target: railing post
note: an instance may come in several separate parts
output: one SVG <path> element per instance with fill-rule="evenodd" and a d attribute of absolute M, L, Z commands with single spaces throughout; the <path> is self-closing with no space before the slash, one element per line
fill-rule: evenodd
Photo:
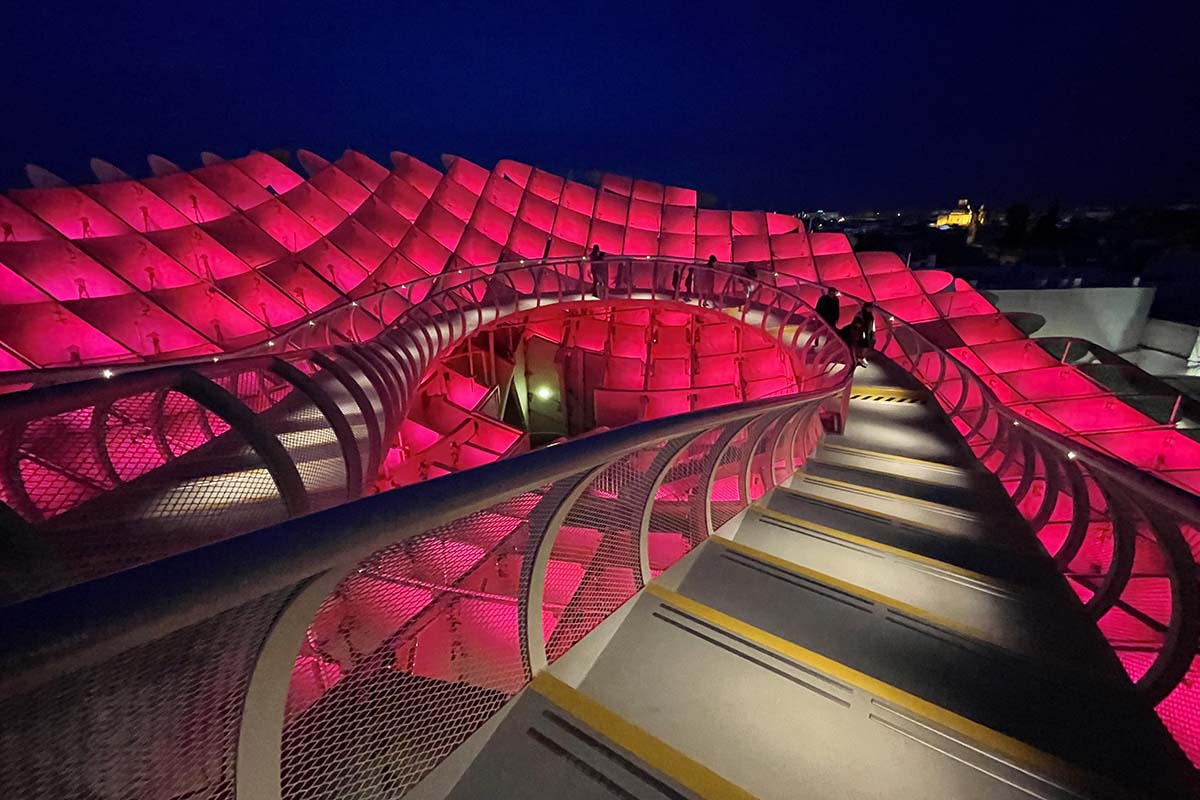
<path fill-rule="evenodd" d="M 638 535 L 638 554 L 641 573 L 641 585 L 646 586 L 652 579 L 649 557 L 649 527 L 657 492 L 670 470 L 687 446 L 701 434 L 697 433 L 666 442 L 648 469 L 654 476 L 648 488 Z"/>
<path fill-rule="evenodd" d="M 533 510 L 528 521 L 529 534 L 522 565 L 518 594 L 518 615 L 519 639 L 523 643 L 522 656 L 527 677 L 531 678 L 547 667 L 548 662 L 542 626 L 546 574 L 552 551 L 562 524 L 579 498 L 595 478 L 613 462 L 607 462 L 566 480 L 557 481 Z"/>

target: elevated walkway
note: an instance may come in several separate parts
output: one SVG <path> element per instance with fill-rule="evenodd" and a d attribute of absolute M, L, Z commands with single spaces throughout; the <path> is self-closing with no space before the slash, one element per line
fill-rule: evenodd
<path fill-rule="evenodd" d="M 876 363 L 858 373 L 846 432 L 828 436 L 800 474 L 770 493 L 650 585 L 540 676 L 412 795 L 461 798 L 927 797 L 1188 797 L 1195 792 L 1190 767 L 1149 706 L 1137 697 L 1120 664 L 994 477 L 981 466 L 929 396 L 891 365 Z"/>

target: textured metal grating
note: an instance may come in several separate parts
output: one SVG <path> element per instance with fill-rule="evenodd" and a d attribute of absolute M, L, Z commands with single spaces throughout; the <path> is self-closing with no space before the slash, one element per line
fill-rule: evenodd
<path fill-rule="evenodd" d="M 290 800 L 342 797 L 379 798 L 400 796 L 472 733 L 528 680 L 520 638 L 518 591 L 529 531 L 526 519 L 542 496 L 536 492 L 487 511 L 476 513 L 378 552 L 360 563 L 319 608 L 295 665 L 288 694 L 283 761 L 284 796 Z"/>
<path fill-rule="evenodd" d="M 575 584 L 574 590 L 568 593 L 560 588 L 554 600 L 547 599 L 548 610 L 556 616 L 556 625 L 546 636 L 547 659 L 554 661 L 642 587 L 638 539 L 643 513 L 655 477 L 652 468 L 664 442 L 626 456 L 607 467 L 592 480 L 566 516 L 552 550 L 548 570 L 558 570 L 561 584 Z"/>
<path fill-rule="evenodd" d="M 714 532 L 748 506 L 748 500 L 745 496 L 745 488 L 746 452 L 751 445 L 751 429 L 755 426 L 747 425 L 734 435 L 718 462 L 714 471 L 710 495 L 712 527 Z"/>
<path fill-rule="evenodd" d="M 25 800 L 61 800 L 65 798 L 187 798 L 191 800 L 233 800 L 236 753 L 245 695 L 260 647 L 274 618 L 292 591 L 286 590 L 262 598 L 122 654 L 109 661 L 60 677 L 26 694 L 0 699 L 0 796 Z"/>

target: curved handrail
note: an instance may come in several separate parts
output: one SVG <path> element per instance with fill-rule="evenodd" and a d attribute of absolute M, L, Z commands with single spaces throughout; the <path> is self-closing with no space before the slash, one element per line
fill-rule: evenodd
<path fill-rule="evenodd" d="M 1172 614 L 1161 630 L 1163 641 L 1148 665 L 1132 655 L 1125 665 L 1141 692 L 1156 704 L 1172 693 L 1191 670 L 1200 642 L 1200 587 L 1197 583 L 1196 555 L 1183 531 L 1200 521 L 1200 499 L 1144 471 L 1045 428 L 1003 404 L 980 377 L 906 323 L 889 318 L 894 346 L 892 354 L 929 387 L 984 463 L 1003 481 L 1009 480 L 1011 497 L 1039 535 L 1068 526 L 1060 543 L 1046 542 L 1060 568 L 1091 596 L 1081 598 L 1104 631 L 1104 616 L 1116 609 L 1154 624 L 1155 616 L 1122 599 L 1131 579 L 1145 580 L 1151 576 L 1134 574 L 1134 562 L 1167 564 Z M 1086 550 L 1099 548 L 1109 550 L 1091 557 L 1110 562 L 1097 582 L 1071 570 L 1071 563 Z M 923 361 L 932 354 L 938 363 L 936 376 Z M 1038 485 L 1042 486 L 1042 500 L 1028 503 Z M 1059 503 L 1068 502 L 1071 512 L 1065 521 Z M 1121 656 L 1122 642 L 1108 637 Z"/>
<path fill-rule="evenodd" d="M 516 311 L 551 304 L 595 300 L 586 262 L 575 259 L 520 263 L 460 273 L 466 278 L 430 277 L 417 296 L 411 293 L 400 304 L 393 289 L 385 289 L 294 328 L 291 337 L 322 336 L 320 343 L 279 341 L 263 352 L 243 351 L 212 363 L 166 365 L 0 397 L 1 490 L 14 511 L 0 517 L 23 560 L 9 559 L 10 602 L 172 552 L 174 514 L 202 512 L 186 546 L 211 542 L 213 530 L 232 535 L 359 496 L 371 482 L 423 377 L 434 360 L 482 325 Z M 779 343 L 801 384 L 828 385 L 847 367 L 843 344 L 800 296 L 762 281 L 749 281 L 735 268 L 692 267 L 708 275 L 685 299 L 707 304 L 740 308 L 740 318 Z M 279 501 L 265 497 L 252 515 L 214 485 L 207 489 L 217 503 L 198 497 L 168 502 L 166 512 L 157 510 L 152 497 L 197 474 L 186 462 L 202 457 L 215 464 L 237 463 L 239 443 L 247 443 L 275 486 Z M 125 538 L 140 526 L 163 532 L 148 546 L 139 545 L 125 561 L 120 547 L 107 546 L 104 561 L 91 570 L 83 559 L 59 557 L 70 565 L 61 576 L 45 576 L 23 563 L 49 546 L 73 553 L 84 532 L 92 538 L 97 513 L 84 514 L 82 502 L 108 493 L 131 511 L 99 516 L 120 522 L 115 534 Z M 303 460 L 309 437 L 292 434 L 289 447 L 279 448 L 276 433 L 293 431 L 280 399 L 313 420 L 323 417 L 339 436 L 320 458 L 338 457 L 344 464 L 344 484 L 314 484 Z M 605 302 L 628 299 L 683 300 L 684 286 L 671 288 L 670 275 L 683 268 L 679 261 L 656 261 L 629 272 L 630 290 Z M 16 465 L 19 459 L 37 460 L 39 468 L 73 472 L 65 490 L 43 491 L 57 506 L 47 509 L 25 491 L 26 473 Z M 372 328 L 353 324 L 365 304 L 379 309 Z M 32 438 L 31 456 L 16 448 L 24 437 Z M 233 451 L 216 453 L 231 436 Z M 80 419 L 87 419 L 86 434 L 78 431 Z"/>

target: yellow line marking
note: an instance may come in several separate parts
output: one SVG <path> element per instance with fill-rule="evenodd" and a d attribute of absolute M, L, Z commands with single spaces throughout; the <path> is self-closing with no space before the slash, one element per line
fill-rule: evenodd
<path fill-rule="evenodd" d="M 1110 780 L 995 730 L 791 642 L 677 593 L 652 583 L 646 587 L 646 592 L 667 604 L 725 630 L 730 633 L 816 669 L 858 689 L 920 716 L 985 748 L 991 753 L 1035 770 L 1042 776 L 1070 786 L 1082 784 L 1092 787 L 1116 788 Z"/>
<path fill-rule="evenodd" d="M 824 463 L 832 467 L 860 472 L 866 472 L 887 477 L 897 477 L 909 481 L 937 487 L 957 489 L 967 488 L 955 483 L 942 483 L 935 478 L 905 473 L 900 473 L 870 465 L 852 464 L 824 461 L 814 456 L 813 460 L 817 463 Z"/>
<path fill-rule="evenodd" d="M 532 689 L 615 744 L 629 752 L 691 791 L 705 798 L 740 800 L 754 800 L 755 796 L 746 791 L 605 707 L 547 672 L 543 671 L 530 683 Z"/>
<path fill-rule="evenodd" d="M 789 495 L 819 503 L 842 508 L 859 513 L 866 516 L 886 521 L 897 521 L 933 533 L 937 533 L 955 537 L 963 537 L 962 531 L 956 530 L 933 523 L 915 520 L 892 513 L 877 510 L 845 499 L 825 497 L 821 495 L 787 487 L 780 486 L 776 488 Z"/>
<path fill-rule="evenodd" d="M 965 470 L 959 466 L 926 460 L 879 451 L 873 451 L 849 446 L 826 442 L 823 446 L 832 450 L 871 457 L 881 458 L 912 463 L 932 469 L 961 473 Z"/>
<path fill-rule="evenodd" d="M 813 483 L 884 498 L 894 499 L 904 502 L 926 507 L 932 510 L 967 519 L 974 520 L 981 519 L 977 513 L 937 502 L 909 496 L 883 489 L 855 484 L 824 476 L 805 474 L 800 477 L 800 483 Z M 786 492 L 795 492 L 792 488 L 780 486 Z"/>
<path fill-rule="evenodd" d="M 923 391 L 911 390 L 897 387 L 893 387 L 873 385 L 858 385 L 856 384 L 851 387 L 852 394 L 866 394 L 897 398 L 905 398 L 924 399 L 927 393 Z"/>
<path fill-rule="evenodd" d="M 959 622 L 951 618 L 935 614 L 905 602 L 860 586 L 808 568 L 741 543 L 719 536 L 714 536 L 709 539 L 723 548 L 741 553 L 753 559 L 831 587 L 870 602 L 886 606 L 909 616 L 973 639 L 1007 650 L 1007 646 L 997 641 L 986 631 Z"/>
<path fill-rule="evenodd" d="M 946 562 L 834 528 L 809 521 L 799 517 L 776 511 L 760 504 L 754 504 L 750 509 L 763 516 L 790 523 L 816 533 L 845 541 L 958 575 L 994 588 L 1000 591 L 1011 594 L 1012 590 L 1008 584 L 995 578 Z"/>

